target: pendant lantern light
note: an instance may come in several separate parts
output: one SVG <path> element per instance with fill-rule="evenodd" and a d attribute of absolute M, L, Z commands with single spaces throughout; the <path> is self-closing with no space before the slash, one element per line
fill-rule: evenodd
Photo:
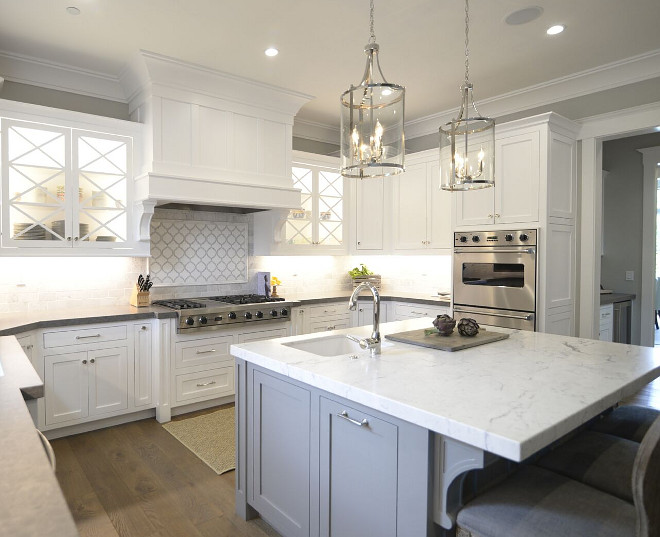
<path fill-rule="evenodd" d="M 367 62 L 362 81 L 356 86 L 351 85 L 341 96 L 341 174 L 345 177 L 358 178 L 381 177 L 397 174 L 404 171 L 404 117 L 405 87 L 396 84 L 388 83 L 381 71 L 378 58 L 379 46 L 375 41 L 374 26 L 374 1 L 370 0 L 370 39 L 364 50 L 367 56 Z"/>
<path fill-rule="evenodd" d="M 450 191 L 461 191 L 485 188 L 494 186 L 495 120 L 479 114 L 473 99 L 473 87 L 469 80 L 469 11 L 468 0 L 465 0 L 465 79 L 460 88 L 462 99 L 458 117 L 440 128 L 440 160 L 441 188 Z"/>

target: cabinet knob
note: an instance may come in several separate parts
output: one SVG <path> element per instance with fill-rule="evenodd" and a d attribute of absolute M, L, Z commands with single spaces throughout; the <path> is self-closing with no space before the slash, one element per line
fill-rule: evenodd
<path fill-rule="evenodd" d="M 356 243 L 359 245 L 362 243 L 359 241 Z"/>
<path fill-rule="evenodd" d="M 90 358 L 90 363 L 93 363 L 91 364 L 95 363 L 95 359 L 93 357 L 91 360 Z"/>
<path fill-rule="evenodd" d="M 495 216 L 497 218 L 499 218 L 501 215 L 499 213 L 495 213 L 494 217 Z"/>
<path fill-rule="evenodd" d="M 493 218 L 493 214 L 488 214 L 488 218 Z"/>
<path fill-rule="evenodd" d="M 78 241 L 79 239 L 79 237 L 74 237 L 74 241 Z"/>
<path fill-rule="evenodd" d="M 71 241 L 73 239 L 71 237 L 67 237 L 66 239 L 67 241 Z"/>
<path fill-rule="evenodd" d="M 143 326 L 142 325 L 141 330 L 147 330 L 147 326 Z"/>
<path fill-rule="evenodd" d="M 85 365 L 87 364 L 87 360 L 82 360 L 82 364 Z"/>

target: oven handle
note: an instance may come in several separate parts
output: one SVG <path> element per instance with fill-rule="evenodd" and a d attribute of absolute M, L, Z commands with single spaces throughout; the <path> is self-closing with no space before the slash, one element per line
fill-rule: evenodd
<path fill-rule="evenodd" d="M 518 249 L 514 248 L 506 249 L 497 249 L 493 247 L 475 247 L 473 248 L 455 248 L 453 253 L 519 253 L 536 254 L 536 248 L 524 248 Z"/>
<path fill-rule="evenodd" d="M 454 312 L 463 313 L 467 313 L 478 314 L 503 318 L 507 318 L 523 320 L 529 321 L 534 318 L 534 314 L 520 315 L 503 314 L 497 313 L 477 311 L 471 310 L 467 310 L 454 307 Z"/>

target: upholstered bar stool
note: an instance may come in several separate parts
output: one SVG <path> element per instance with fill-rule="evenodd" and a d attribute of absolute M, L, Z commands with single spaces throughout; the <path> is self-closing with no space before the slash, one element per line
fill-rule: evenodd
<path fill-rule="evenodd" d="M 637 450 L 632 471 L 632 503 L 612 494 L 548 469 L 532 465 L 523 465 L 516 473 L 499 485 L 479 496 L 460 511 L 457 518 L 457 537 L 660 537 L 660 417 L 651 426 Z"/>
<path fill-rule="evenodd" d="M 612 435 L 634 441 L 641 442 L 646 433 L 655 420 L 660 416 L 660 411 L 652 408 L 635 405 L 623 405 L 618 407 L 601 419 L 596 421 L 591 428 L 591 430 Z"/>

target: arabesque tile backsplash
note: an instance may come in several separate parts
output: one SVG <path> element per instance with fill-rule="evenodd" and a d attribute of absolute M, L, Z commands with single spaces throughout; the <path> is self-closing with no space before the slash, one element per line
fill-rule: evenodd
<path fill-rule="evenodd" d="M 249 222 L 248 284 L 192 285 L 169 287 L 152 287 L 152 299 L 256 292 L 256 272 L 266 270 L 283 281 L 278 291 L 281 296 L 293 295 L 297 296 L 331 294 L 351 291 L 352 285 L 347 271 L 361 262 L 382 276 L 383 292 L 431 294 L 439 290 L 449 290 L 451 285 L 451 259 L 449 255 L 421 256 L 253 256 L 252 221 L 251 216 L 230 213 L 169 210 L 157 209 L 153 220 L 163 219 L 238 222 Z M 96 257 L 57 258 L 49 257 L 2 257 L 0 261 L 0 312 L 34 311 L 67 308 L 91 308 L 103 306 L 128 304 L 130 294 L 139 274 L 148 273 L 148 260 L 144 258 Z"/>

